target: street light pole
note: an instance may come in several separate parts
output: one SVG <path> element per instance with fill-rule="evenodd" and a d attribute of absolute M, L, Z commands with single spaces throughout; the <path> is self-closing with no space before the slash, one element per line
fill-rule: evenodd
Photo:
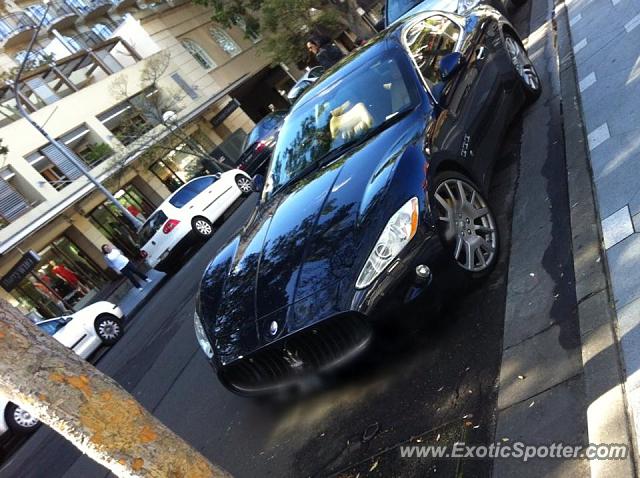
<path fill-rule="evenodd" d="M 52 137 L 31 117 L 22 104 L 19 92 L 19 81 L 27 63 L 35 41 L 43 24 L 50 6 L 49 1 L 45 0 L 46 7 L 42 17 L 32 37 L 24 58 L 14 80 L 13 89 L 16 105 L 20 115 L 24 118 L 42 135 L 67 159 L 85 176 L 93 183 L 124 216 L 131 224 L 134 228 L 138 229 L 143 223 L 130 213 L 113 195 L 113 194 L 96 179 L 79 159 L 68 151 L 67 147 Z"/>

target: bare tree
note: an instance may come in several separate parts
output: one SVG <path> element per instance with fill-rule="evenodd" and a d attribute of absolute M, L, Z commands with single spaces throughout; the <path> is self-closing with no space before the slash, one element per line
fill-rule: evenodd
<path fill-rule="evenodd" d="M 150 414 L 128 393 L 110 378 L 41 331 L 7 302 L 0 298 L 0 393 L 23 408 L 66 438 L 81 451 L 120 477 L 179 477 L 200 478 L 229 476 L 224 470 L 212 464 Z"/>

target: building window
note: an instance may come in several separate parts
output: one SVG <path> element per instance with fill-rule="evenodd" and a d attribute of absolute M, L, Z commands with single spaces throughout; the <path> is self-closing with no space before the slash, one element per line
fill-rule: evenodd
<path fill-rule="evenodd" d="M 0 229 L 2 229 L 21 216 L 30 210 L 30 206 L 26 198 L 15 189 L 11 181 L 15 175 L 9 168 L 0 171 Z"/>
<path fill-rule="evenodd" d="M 236 15 L 233 19 L 233 23 L 241 29 L 245 34 L 253 43 L 257 43 L 263 39 L 260 34 L 252 29 L 248 29 L 246 22 L 242 16 Z"/>
<path fill-rule="evenodd" d="M 170 76 L 192 100 L 198 98 L 198 94 L 182 77 L 179 73 L 174 73 Z"/>
<path fill-rule="evenodd" d="M 136 95 L 97 116 L 104 126 L 122 143 L 126 146 L 132 144 L 160 123 L 157 109 L 158 103 L 154 96 L 160 93 L 151 87 Z"/>
<path fill-rule="evenodd" d="M 63 236 L 49 244 L 46 248 L 37 253 L 42 258 L 36 269 L 23 279 L 16 289 L 11 292 L 18 302 L 20 310 L 32 320 L 39 320 L 64 315 L 78 310 L 92 302 L 100 289 L 107 283 L 107 279 L 98 266 L 68 237 Z"/>
<path fill-rule="evenodd" d="M 209 29 L 209 32 L 214 41 L 218 44 L 221 49 L 230 56 L 233 57 L 241 53 L 242 50 L 237 43 L 233 40 L 229 34 L 219 27 L 214 26 Z"/>
<path fill-rule="evenodd" d="M 101 39 L 106 40 L 110 38 L 113 33 L 113 28 L 112 28 L 108 25 L 102 23 L 98 23 L 93 26 L 91 30 L 98 35 Z"/>
<path fill-rule="evenodd" d="M 211 69 L 217 66 L 216 64 L 202 47 L 197 43 L 190 39 L 186 38 L 181 40 L 181 44 L 202 67 L 206 69 Z"/>

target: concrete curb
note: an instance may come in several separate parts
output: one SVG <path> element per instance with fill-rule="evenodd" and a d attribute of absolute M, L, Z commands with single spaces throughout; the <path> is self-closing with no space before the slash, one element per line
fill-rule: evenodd
<path fill-rule="evenodd" d="M 629 416 L 624 385 L 624 376 L 616 330 L 616 319 L 607 272 L 606 255 L 602 247 L 602 236 L 591 167 L 587 147 L 587 137 L 584 127 L 567 9 L 564 0 L 555 0 L 555 25 L 557 29 L 560 80 L 570 208 L 573 257 L 583 362 L 589 439 L 589 443 L 609 443 L 624 444 L 629 447 L 630 460 L 592 460 L 590 464 L 592 477 L 636 476 L 636 461 L 633 432 Z"/>

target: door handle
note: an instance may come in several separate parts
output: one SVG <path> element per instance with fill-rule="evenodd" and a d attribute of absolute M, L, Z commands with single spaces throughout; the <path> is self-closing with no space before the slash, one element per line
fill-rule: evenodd
<path fill-rule="evenodd" d="M 476 60 L 483 60 L 486 56 L 486 48 L 484 47 L 479 47 L 476 51 Z"/>

